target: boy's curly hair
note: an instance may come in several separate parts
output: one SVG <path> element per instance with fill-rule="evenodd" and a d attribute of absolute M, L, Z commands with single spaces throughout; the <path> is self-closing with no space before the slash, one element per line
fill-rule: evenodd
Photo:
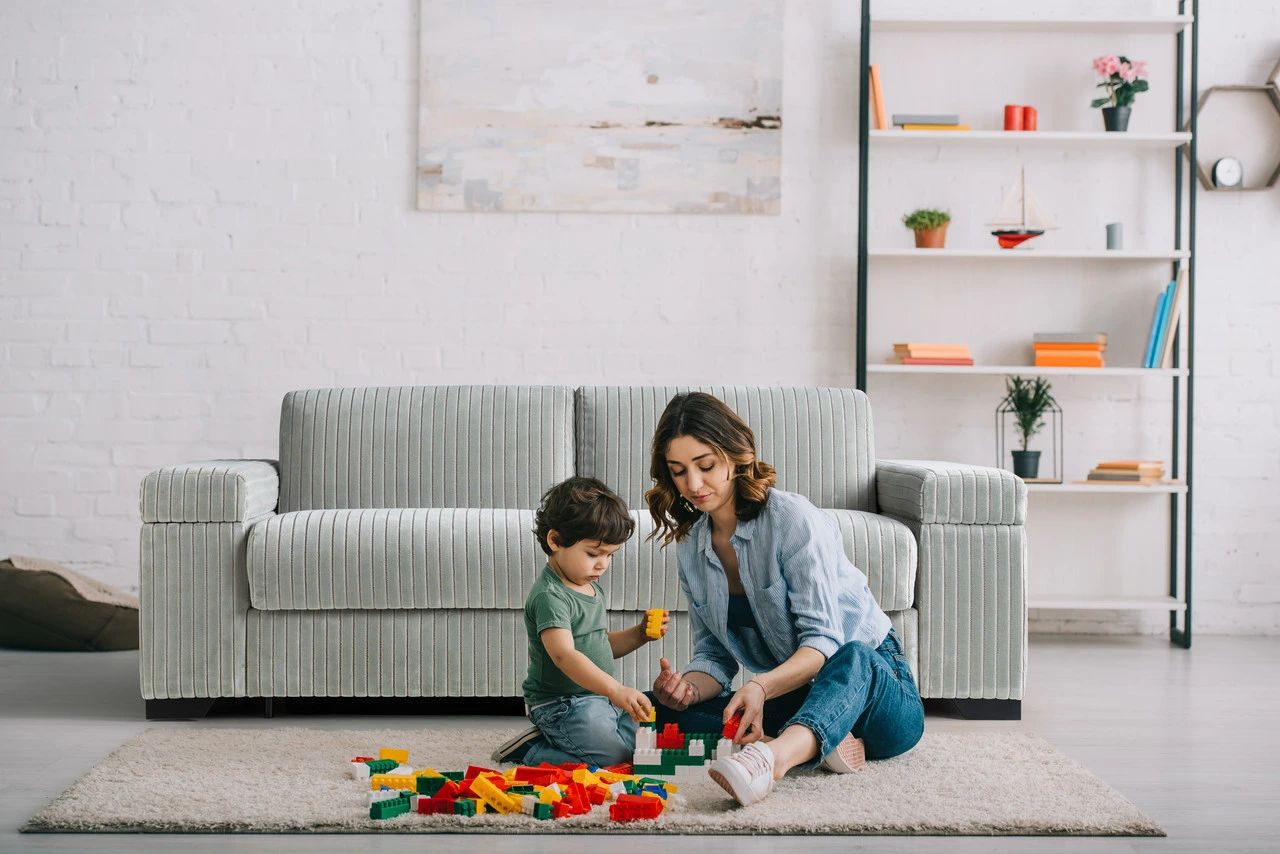
<path fill-rule="evenodd" d="M 607 545 L 621 545 L 634 534 L 635 522 L 622 499 L 596 478 L 575 476 L 551 487 L 543 496 L 535 517 L 534 533 L 545 554 L 552 554 L 546 537 L 553 529 L 557 534 L 557 545 L 567 548 L 582 540 L 595 540 Z"/>

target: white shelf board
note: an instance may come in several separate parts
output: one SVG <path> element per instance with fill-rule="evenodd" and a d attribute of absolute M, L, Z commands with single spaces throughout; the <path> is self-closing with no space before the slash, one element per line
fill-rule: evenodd
<path fill-rule="evenodd" d="M 1026 17 L 988 18 L 972 17 L 938 18 L 876 16 L 871 19 L 872 32 L 985 32 L 994 33 L 1007 32 L 1150 33 L 1175 34 L 1192 24 L 1194 19 L 1192 15 L 1171 16 L 1072 18 Z"/>
<path fill-rule="evenodd" d="M 1171 596 L 1042 596 L 1029 598 L 1027 604 L 1030 609 L 1108 610 L 1150 610 L 1183 612 L 1186 608 L 1186 604 Z"/>
<path fill-rule="evenodd" d="M 876 249 L 868 251 L 868 257 L 899 259 L 996 259 L 1015 261 L 1048 261 L 1077 260 L 1118 262 L 1123 261 L 1165 261 L 1184 260 L 1190 257 L 1189 250 L 1045 250 L 1039 248 L 1025 249 L 937 249 L 901 248 L 897 249 Z"/>
<path fill-rule="evenodd" d="M 1044 367 L 1021 365 L 1004 366 L 994 365 L 956 366 L 936 365 L 906 365 L 888 363 L 884 364 L 867 364 L 867 373 L 936 373 L 1046 375 L 1136 376 L 1162 377 L 1187 376 L 1187 369 L 1151 369 L 1132 367 L 1100 368 Z"/>
<path fill-rule="evenodd" d="M 1144 133 L 1132 132 L 1078 131 L 928 130 L 871 129 L 868 136 L 872 143 L 903 145 L 918 143 L 950 143 L 964 145 L 980 144 L 994 146 L 1017 145 L 1081 145 L 1090 146 L 1176 148 L 1190 141 L 1192 135 L 1188 132 Z"/>
<path fill-rule="evenodd" d="M 1160 494 L 1165 495 L 1173 493 L 1185 494 L 1187 490 L 1186 484 L 1132 485 L 1127 484 L 1119 485 L 1101 485 L 1068 483 L 1064 484 L 1026 483 L 1026 487 L 1029 492 L 1070 493 L 1111 493 L 1134 494 Z"/>

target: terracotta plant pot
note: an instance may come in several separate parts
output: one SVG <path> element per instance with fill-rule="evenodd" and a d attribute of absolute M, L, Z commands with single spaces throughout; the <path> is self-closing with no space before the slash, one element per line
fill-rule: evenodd
<path fill-rule="evenodd" d="M 914 230 L 915 241 L 916 248 L 944 248 L 947 224 L 931 229 Z"/>

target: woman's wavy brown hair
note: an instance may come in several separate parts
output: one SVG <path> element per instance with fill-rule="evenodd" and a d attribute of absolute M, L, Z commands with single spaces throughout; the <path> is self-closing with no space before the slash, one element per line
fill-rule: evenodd
<path fill-rule="evenodd" d="M 672 440 L 686 435 L 713 448 L 730 466 L 735 485 L 736 516 L 741 521 L 753 520 L 763 509 L 767 500 L 767 489 L 776 483 L 776 472 L 772 466 L 757 459 L 754 432 L 737 414 L 718 398 L 702 392 L 687 392 L 673 396 L 659 419 L 652 442 L 650 472 L 654 485 L 644 496 L 656 527 L 649 538 L 661 535 L 663 546 L 684 540 L 692 526 L 703 514 L 684 499 L 676 488 L 667 464 L 666 450 Z"/>

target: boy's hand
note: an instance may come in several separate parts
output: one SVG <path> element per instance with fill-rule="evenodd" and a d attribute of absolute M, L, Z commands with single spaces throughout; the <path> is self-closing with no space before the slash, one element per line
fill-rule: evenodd
<path fill-rule="evenodd" d="M 646 643 L 660 639 L 665 636 L 669 626 L 670 618 L 669 612 L 664 609 L 649 609 L 646 613 L 646 619 L 639 624 L 640 633 Z"/>
<path fill-rule="evenodd" d="M 620 685 L 608 698 L 615 706 L 629 713 L 634 721 L 639 722 L 648 720 L 652 706 L 647 696 L 637 689 Z"/>

